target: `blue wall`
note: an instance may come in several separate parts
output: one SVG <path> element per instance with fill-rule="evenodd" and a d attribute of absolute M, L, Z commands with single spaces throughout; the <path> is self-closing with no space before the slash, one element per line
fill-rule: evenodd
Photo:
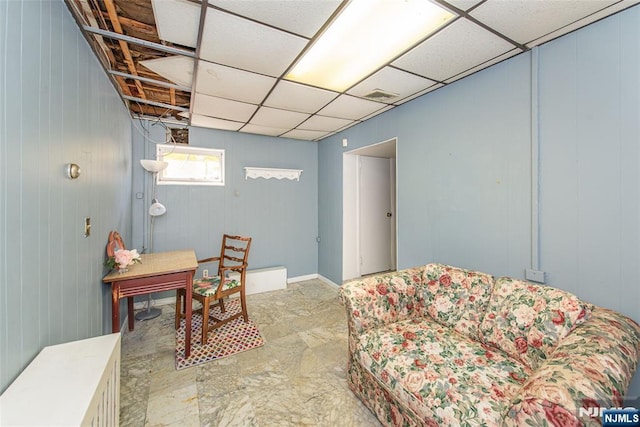
<path fill-rule="evenodd" d="M 319 273 L 340 284 L 342 271 L 342 139 L 348 138 L 350 150 L 398 136 L 398 269 L 431 262 L 442 262 L 501 275 L 523 277 L 525 269 L 534 265 L 547 273 L 547 284 L 573 292 L 585 300 L 617 310 L 640 322 L 640 288 L 638 277 L 640 261 L 640 7 L 637 6 L 450 85 L 320 142 L 319 228 L 320 234 Z M 636 375 L 629 394 L 640 395 L 640 373 Z"/>
<path fill-rule="evenodd" d="M 131 121 L 124 106 L 63 3 L 47 1 L 1 1 L 0 6 L 0 337 L 0 393 L 45 346 L 99 335 L 111 331 L 110 290 L 102 283 L 105 246 L 109 230 L 118 229 L 128 238 L 131 231 Z M 63 166 L 70 161 L 79 164 L 83 172 L 74 182 L 64 177 Z M 87 239 L 83 236 L 85 217 L 91 217 L 92 233 Z"/>
<path fill-rule="evenodd" d="M 530 103 L 530 54 L 524 54 L 390 111 L 320 143 L 320 174 L 322 178 L 325 165 L 342 164 L 343 149 L 340 144 L 341 138 L 348 137 L 349 145 L 347 150 L 397 137 L 398 269 L 433 262 L 444 262 L 504 275 L 521 276 L 530 259 L 529 233 L 531 218 Z M 320 234 L 323 243 L 341 248 L 341 235 L 331 230 L 341 228 L 341 206 L 342 192 L 340 170 L 330 186 L 321 178 L 320 197 L 327 201 L 320 205 L 320 218 L 326 218 L 326 224 L 320 223 Z M 320 274 L 341 283 L 341 252 L 334 250 L 323 254 L 324 247 L 321 243 Z"/>
<path fill-rule="evenodd" d="M 222 233 L 245 235 L 253 238 L 249 259 L 250 270 L 285 265 L 289 278 L 317 273 L 318 246 L 317 242 L 318 174 L 317 143 L 312 142 L 190 127 L 189 132 L 189 146 L 225 149 L 225 186 L 187 186 L 157 185 L 157 197 L 167 208 L 167 213 L 155 220 L 153 241 L 154 251 L 161 251 L 194 248 L 199 259 L 219 254 Z M 145 121 L 136 121 L 134 136 L 134 192 L 151 194 L 151 176 L 138 164 L 141 158 L 155 159 L 155 142 L 165 141 L 165 129 L 160 125 Z M 134 199 L 133 224 L 133 245 L 139 249 L 148 243 L 148 198 Z M 299 181 L 271 179 L 245 179 L 244 166 L 299 169 L 304 170 Z M 155 297 L 167 297 L 169 293 Z"/>
<path fill-rule="evenodd" d="M 640 92 L 640 7 L 635 7 L 489 68 L 320 142 L 319 226 L 321 239 L 319 273 L 341 283 L 341 250 L 342 208 L 342 152 L 394 137 L 398 137 L 398 268 L 404 268 L 429 262 L 443 262 L 502 275 L 522 277 L 535 260 L 547 275 L 547 284 L 573 292 L 591 302 L 617 310 L 640 322 L 640 287 L 637 280 L 640 255 Z M 341 138 L 348 138 L 349 148 L 341 148 Z"/>

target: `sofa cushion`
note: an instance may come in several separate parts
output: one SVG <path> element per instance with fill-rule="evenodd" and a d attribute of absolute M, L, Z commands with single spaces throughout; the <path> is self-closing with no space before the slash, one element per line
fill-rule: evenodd
<path fill-rule="evenodd" d="M 516 279 L 503 277 L 497 279 L 480 329 L 485 343 L 497 347 L 513 357 L 517 358 L 534 370 L 551 354 L 561 340 L 565 337 L 578 325 L 584 322 L 589 315 L 589 306 L 570 293 L 561 290 Z"/>
<path fill-rule="evenodd" d="M 499 425 L 502 417 L 509 407 L 510 399 L 520 390 L 521 385 L 532 372 L 528 367 L 502 352 L 470 339 L 427 317 L 405 320 L 366 332 L 359 340 L 355 358 L 369 372 L 403 405 L 409 408 L 429 425 Z"/>
<path fill-rule="evenodd" d="M 473 339 L 480 340 L 479 328 L 493 287 L 493 276 L 488 274 L 459 268 L 441 264 L 427 264 L 424 273 L 424 302 L 426 306 L 426 312 L 437 321 Z"/>

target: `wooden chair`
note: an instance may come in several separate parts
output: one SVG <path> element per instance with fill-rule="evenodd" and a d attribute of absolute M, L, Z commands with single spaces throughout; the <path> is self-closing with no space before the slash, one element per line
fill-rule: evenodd
<path fill-rule="evenodd" d="M 108 242 L 106 248 L 106 252 L 108 257 L 112 257 L 115 255 L 115 251 L 122 249 L 127 249 L 126 248 L 120 235 L 117 231 L 110 231 L 108 238 Z"/>
<path fill-rule="evenodd" d="M 199 264 L 214 262 L 218 263 L 217 275 L 212 277 L 194 279 L 192 297 L 202 304 L 201 312 L 203 321 L 201 344 L 207 344 L 207 337 L 209 329 L 215 329 L 241 316 L 248 322 L 248 317 L 246 304 L 245 289 L 247 263 L 252 237 L 233 236 L 225 234 L 222 241 L 220 256 L 198 260 Z M 210 315 L 210 307 L 219 306 L 222 313 L 226 312 L 223 298 L 239 292 L 242 311 L 223 319 L 219 319 Z M 176 304 L 176 313 L 175 324 L 177 330 L 180 325 L 180 320 L 184 315 L 185 291 L 181 288 L 177 291 Z M 214 320 L 214 324 L 209 326 L 209 318 Z M 230 273 L 234 273 L 230 278 Z"/>

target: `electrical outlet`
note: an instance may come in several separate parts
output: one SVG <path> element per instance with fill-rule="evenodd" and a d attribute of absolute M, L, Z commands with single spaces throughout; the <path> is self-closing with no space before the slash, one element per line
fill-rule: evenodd
<path fill-rule="evenodd" d="M 209 274 L 208 276 L 208 270 L 206 269 L 204 270 L 203 271 L 203 278 L 208 278 Z"/>

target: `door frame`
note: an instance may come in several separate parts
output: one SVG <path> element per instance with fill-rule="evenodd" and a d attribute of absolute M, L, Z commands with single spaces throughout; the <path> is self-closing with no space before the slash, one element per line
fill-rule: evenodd
<path fill-rule="evenodd" d="M 392 216 L 393 214 L 391 245 L 391 270 L 397 270 L 398 236 L 397 169 L 397 137 L 349 151 L 343 153 L 343 264 L 342 281 L 360 277 L 360 252 L 359 247 L 360 235 L 359 206 L 359 189 L 358 156 L 364 156 L 380 157 L 390 159 L 393 182 L 391 184 L 393 201 L 392 202 Z"/>

